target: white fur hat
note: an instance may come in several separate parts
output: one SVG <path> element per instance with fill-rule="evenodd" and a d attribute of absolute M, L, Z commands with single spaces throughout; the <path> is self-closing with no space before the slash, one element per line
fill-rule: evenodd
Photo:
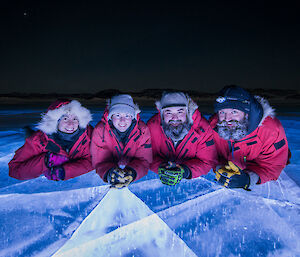
<path fill-rule="evenodd" d="M 140 109 L 138 108 L 137 104 L 134 103 L 132 98 L 130 95 L 126 94 L 120 94 L 122 95 L 117 95 L 111 98 L 109 102 L 108 103 L 109 107 L 108 120 L 110 120 L 113 114 L 118 113 L 127 113 L 131 115 L 132 117 L 136 119 L 137 118 L 137 114 L 140 113 Z"/>
<path fill-rule="evenodd" d="M 89 110 L 84 107 L 76 100 L 58 100 L 51 104 L 46 113 L 42 114 L 42 118 L 40 122 L 37 124 L 36 128 L 40 130 L 49 135 L 53 133 L 56 133 L 57 131 L 58 122 L 63 115 L 68 114 L 72 114 L 77 116 L 79 120 L 79 127 L 82 128 L 86 128 L 86 127 L 92 119 L 92 116 Z"/>

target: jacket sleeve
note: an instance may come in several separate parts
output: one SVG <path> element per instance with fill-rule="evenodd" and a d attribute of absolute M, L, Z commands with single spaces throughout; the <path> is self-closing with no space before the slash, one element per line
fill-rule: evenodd
<path fill-rule="evenodd" d="M 104 140 L 105 127 L 104 124 L 99 123 L 101 124 L 97 125 L 93 132 L 91 143 L 91 148 L 92 164 L 96 171 L 103 180 L 104 176 L 108 170 L 117 166 L 117 162 L 114 158 L 112 153 L 109 147 L 107 140 Z"/>
<path fill-rule="evenodd" d="M 9 163 L 9 176 L 17 179 L 22 180 L 32 179 L 40 176 L 47 168 L 44 160 L 46 153 L 39 144 L 37 134 L 35 134 L 30 137 L 26 139 L 25 144 L 15 152 L 13 159 Z"/>
<path fill-rule="evenodd" d="M 147 175 L 150 165 L 152 161 L 152 155 L 151 138 L 149 130 L 146 126 L 141 133 L 142 133 L 138 143 L 137 150 L 133 159 L 129 162 L 128 162 L 126 166 L 135 170 L 137 174 L 135 180 L 137 180 L 141 178 L 146 175 Z"/>
<path fill-rule="evenodd" d="M 71 159 L 67 162 L 63 164 L 63 165 L 65 172 L 65 180 L 79 176 L 89 172 L 89 171 L 93 170 L 92 162 L 91 158 L 90 147 L 91 140 L 92 128 L 88 127 L 86 143 L 84 145 L 80 145 L 81 149 L 78 151 L 82 154 L 80 156 L 75 158 L 76 159 Z"/>
<path fill-rule="evenodd" d="M 275 124 L 272 128 L 268 129 L 261 128 L 263 132 L 259 134 L 262 144 L 262 148 L 260 153 L 256 159 L 251 162 L 247 163 L 247 169 L 256 173 L 260 178 L 258 182 L 262 184 L 271 180 L 277 180 L 281 172 L 285 166 L 287 162 L 288 156 L 288 145 L 286 136 L 283 128 L 278 119 L 274 119 Z"/>
<path fill-rule="evenodd" d="M 91 163 L 91 158 L 90 154 L 87 154 L 79 158 L 73 159 L 67 162 L 62 165 L 65 171 L 65 180 L 79 176 L 89 172 L 89 171 L 93 170 L 92 161 Z"/>
<path fill-rule="evenodd" d="M 182 164 L 186 165 L 190 170 L 192 174 L 191 178 L 195 178 L 206 174 L 211 170 L 209 169 L 215 168 L 215 167 L 217 163 L 217 155 L 214 141 L 213 136 L 213 132 L 212 130 L 208 125 L 205 130 L 205 134 L 202 135 L 202 140 L 199 140 L 198 144 L 197 145 L 196 154 L 195 158 L 190 159 L 186 159 Z"/>

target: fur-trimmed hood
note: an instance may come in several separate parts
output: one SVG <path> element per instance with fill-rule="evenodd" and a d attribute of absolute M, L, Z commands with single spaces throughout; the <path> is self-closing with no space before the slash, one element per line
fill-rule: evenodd
<path fill-rule="evenodd" d="M 193 120 L 192 117 L 195 111 L 197 110 L 198 106 L 190 97 L 188 94 L 184 94 L 185 97 L 187 102 L 187 117 L 189 121 L 190 124 L 193 124 Z M 156 107 L 160 114 L 162 120 L 163 111 L 162 110 L 162 105 L 161 100 L 155 102 Z"/>
<path fill-rule="evenodd" d="M 261 106 L 263 110 L 263 115 L 261 120 L 259 124 L 258 123 L 258 127 L 262 125 L 263 121 L 269 116 L 273 118 L 274 117 L 276 116 L 275 109 L 272 107 L 270 105 L 267 99 L 264 98 L 260 96 L 254 95 L 255 98 Z"/>
<path fill-rule="evenodd" d="M 264 98 L 260 96 L 255 95 L 254 98 L 255 99 L 257 104 L 253 105 L 249 114 L 249 128 L 248 135 L 258 127 L 260 127 L 268 116 L 272 117 L 272 118 L 276 116 L 274 108 L 271 107 L 267 99 Z M 218 122 L 218 116 L 216 112 L 209 120 L 210 124 L 213 128 L 215 128 Z M 261 115 L 257 114 L 261 113 Z"/>
<path fill-rule="evenodd" d="M 89 110 L 81 105 L 77 100 L 72 100 L 72 101 L 66 104 L 60 105 L 58 105 L 59 107 L 55 109 L 51 110 L 51 109 L 46 112 L 47 113 L 42 114 L 42 118 L 40 122 L 37 124 L 36 128 L 40 130 L 46 134 L 49 135 L 57 132 L 58 122 L 61 117 L 66 114 L 73 114 L 77 116 L 79 120 L 79 127 L 84 130 L 92 119 L 92 116 Z"/>

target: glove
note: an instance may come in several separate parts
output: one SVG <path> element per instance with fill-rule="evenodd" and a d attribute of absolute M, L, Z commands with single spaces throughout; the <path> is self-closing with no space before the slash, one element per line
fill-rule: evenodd
<path fill-rule="evenodd" d="M 236 165 L 231 161 L 227 162 L 229 164 L 222 167 L 215 172 L 216 173 L 215 178 L 218 182 L 220 184 L 225 187 L 230 188 L 242 188 L 248 191 L 250 191 L 249 187 L 250 185 L 250 178 L 249 174 L 244 171 L 239 167 Z"/>
<path fill-rule="evenodd" d="M 164 164 L 160 166 L 158 170 L 159 178 L 163 184 L 165 184 L 171 186 L 175 185 L 179 183 L 183 177 L 183 175 L 185 172 L 184 167 L 178 164 L 177 164 L 174 162 L 169 161 L 167 164 Z"/>
<path fill-rule="evenodd" d="M 47 152 L 45 158 L 45 163 L 48 168 L 61 165 L 69 160 L 66 156 L 50 152 Z"/>
<path fill-rule="evenodd" d="M 107 180 L 111 185 L 111 187 L 120 189 L 126 187 L 135 179 L 136 175 L 135 171 L 134 171 L 130 169 L 122 169 L 117 167 L 108 171 Z"/>
<path fill-rule="evenodd" d="M 48 169 L 44 172 L 44 175 L 47 179 L 57 181 L 64 180 L 65 178 L 65 171 L 63 167 L 61 166 L 54 166 L 56 167 L 52 167 Z"/>

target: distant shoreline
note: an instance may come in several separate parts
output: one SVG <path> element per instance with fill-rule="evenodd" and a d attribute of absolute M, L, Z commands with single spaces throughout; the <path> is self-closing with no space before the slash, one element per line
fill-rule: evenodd
<path fill-rule="evenodd" d="M 21 98 L 21 97 L 0 97 L 0 105 L 5 104 L 19 104 L 50 103 L 61 97 L 38 98 L 32 97 Z M 276 97 L 272 97 L 264 96 L 271 104 L 288 105 L 300 105 L 300 98 L 296 98 Z M 77 100 L 83 103 L 92 104 L 106 105 L 107 100 L 111 97 L 105 98 L 99 98 L 97 97 L 89 99 L 82 98 L 78 97 L 74 97 L 70 96 L 69 99 Z M 150 106 L 155 104 L 155 101 L 159 100 L 159 98 L 139 97 L 133 97 L 135 102 L 143 106 Z M 208 104 L 213 103 L 216 97 L 196 97 L 190 96 L 197 104 L 204 105 Z"/>
<path fill-rule="evenodd" d="M 51 102 L 53 102 L 57 98 L 41 99 L 33 99 L 35 98 L 28 99 L 12 98 L 8 99 L 4 99 L 0 97 L 0 109 L 3 110 L 11 108 L 13 109 L 26 108 L 30 108 L 47 109 Z M 275 108 L 276 115 L 287 116 L 300 116 L 300 100 L 296 99 L 291 100 L 279 99 L 270 99 L 269 101 L 272 107 Z M 200 112 L 204 114 L 212 114 L 214 111 L 214 99 L 207 99 L 193 98 L 196 103 L 198 104 Z M 104 108 L 106 105 L 106 99 L 96 98 L 88 100 L 84 99 L 77 98 L 69 98 L 71 99 L 75 99 L 81 102 L 85 106 L 90 109 L 93 108 Z M 151 108 L 155 109 L 155 101 L 158 99 L 148 99 L 136 97 L 134 100 L 138 104 L 140 108 Z"/>
<path fill-rule="evenodd" d="M 171 89 L 148 89 L 137 92 L 124 92 L 114 89 L 107 89 L 94 94 L 59 94 L 55 93 L 47 94 L 30 94 L 20 93 L 0 94 L 0 104 L 2 108 L 6 105 L 38 105 L 47 106 L 58 98 L 64 98 L 75 99 L 79 101 L 84 105 L 91 106 L 105 106 L 108 99 L 117 94 L 129 94 L 133 97 L 135 102 L 141 107 L 155 107 L 155 101 L 159 100 L 163 91 Z M 294 90 L 278 90 L 252 89 L 254 90 L 249 90 L 252 94 L 261 96 L 267 99 L 273 107 L 295 107 L 296 110 L 300 109 L 300 91 Z M 192 99 L 199 105 L 199 109 L 203 108 L 209 110 L 213 110 L 214 101 L 218 95 L 217 94 L 194 91 L 183 91 L 191 96 Z"/>

